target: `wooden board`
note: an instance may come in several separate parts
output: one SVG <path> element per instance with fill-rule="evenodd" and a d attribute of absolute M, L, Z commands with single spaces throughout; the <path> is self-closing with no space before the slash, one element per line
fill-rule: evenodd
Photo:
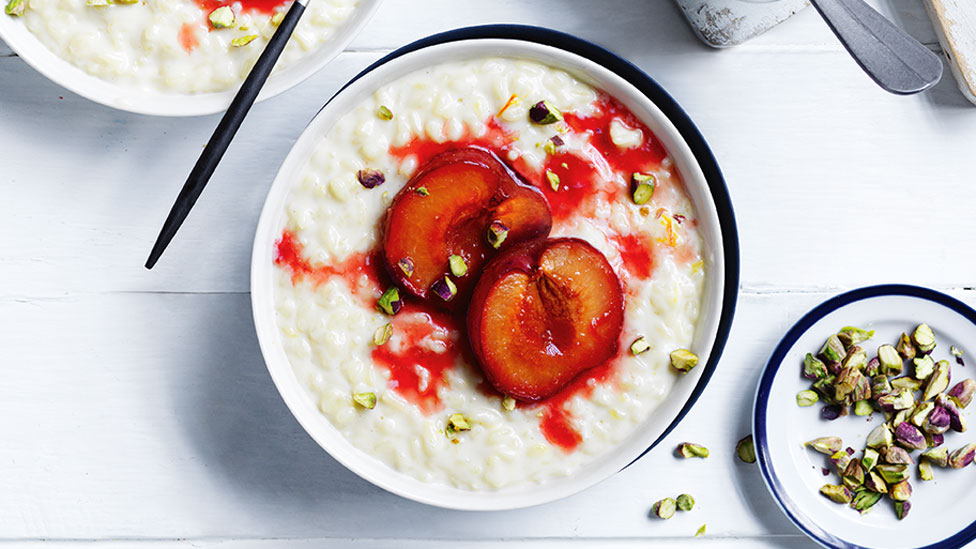
<path fill-rule="evenodd" d="M 699 37 L 706 43 L 714 47 L 727 47 L 739 44 L 762 33 L 783 21 L 808 5 L 808 0 L 785 0 L 773 3 L 751 0 L 676 0 Z"/>
<path fill-rule="evenodd" d="M 946 56 L 961 91 L 971 102 L 976 103 L 976 3 L 972 0 L 925 0 L 924 3 L 935 27 Z"/>

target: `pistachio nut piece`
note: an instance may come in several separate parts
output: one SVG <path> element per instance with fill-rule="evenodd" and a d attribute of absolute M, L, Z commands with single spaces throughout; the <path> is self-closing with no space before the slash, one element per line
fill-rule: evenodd
<path fill-rule="evenodd" d="M 920 352 L 924 353 L 930 353 L 936 346 L 935 335 L 933 331 L 927 324 L 923 323 L 916 327 L 916 328 L 912 335 L 912 341 Z"/>
<path fill-rule="evenodd" d="M 668 519 L 672 518 L 676 510 L 676 501 L 669 497 L 658 501 L 653 505 L 652 510 L 653 514 L 662 519 Z"/>
<path fill-rule="evenodd" d="M 680 494 L 676 499 L 676 505 L 679 510 L 684 511 L 688 511 L 692 510 L 695 504 L 695 500 L 691 495 L 687 494 Z"/>
<path fill-rule="evenodd" d="M 841 486 L 828 484 L 820 487 L 820 493 L 837 503 L 847 504 L 851 502 L 853 498 L 852 492 L 845 486 L 839 485 Z"/>
<path fill-rule="evenodd" d="M 678 349 L 670 353 L 670 360 L 672 367 L 681 372 L 686 373 L 696 366 L 699 360 L 698 356 L 686 349 Z"/>
<path fill-rule="evenodd" d="M 906 479 L 889 486 L 888 495 L 893 501 L 906 501 L 910 499 L 912 494 L 912 487 L 908 480 Z"/>
<path fill-rule="evenodd" d="M 969 443 L 949 454 L 948 461 L 949 466 L 955 469 L 960 469 L 971 464 L 976 456 L 976 444 Z"/>
<path fill-rule="evenodd" d="M 840 437 L 832 436 L 827 436 L 825 437 L 819 437 L 804 443 L 804 445 L 829 456 L 843 449 L 843 442 Z"/>
<path fill-rule="evenodd" d="M 677 446 L 676 453 L 679 457 L 686 458 L 707 458 L 709 455 L 709 450 L 705 447 L 698 444 L 687 442 L 683 442 Z"/>
<path fill-rule="evenodd" d="M 908 334 L 903 332 L 897 345 L 897 350 L 904 360 L 909 360 L 915 358 L 916 354 L 916 350 Z"/>
<path fill-rule="evenodd" d="M 752 435 L 749 435 L 739 441 L 736 446 L 736 454 L 740 460 L 746 463 L 756 463 L 756 454 Z"/>
<path fill-rule="evenodd" d="M 890 345 L 882 345 L 878 348 L 877 355 L 879 360 L 881 372 L 887 375 L 897 375 L 901 373 L 903 365 L 903 360 L 895 348 Z"/>
<path fill-rule="evenodd" d="M 938 448 L 932 448 L 927 450 L 921 454 L 921 460 L 928 461 L 932 464 L 940 467 L 944 467 L 948 466 L 948 459 L 949 453 L 947 448 L 943 446 Z"/>

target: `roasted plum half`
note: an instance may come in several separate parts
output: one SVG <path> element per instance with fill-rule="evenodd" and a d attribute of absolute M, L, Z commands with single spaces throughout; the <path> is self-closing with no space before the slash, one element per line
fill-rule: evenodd
<path fill-rule="evenodd" d="M 386 215 L 382 245 L 386 267 L 396 283 L 409 293 L 450 309 L 463 308 L 487 259 L 519 242 L 548 235 L 552 225 L 551 213 L 545 197 L 489 151 L 473 146 L 444 152 L 430 159 L 395 197 Z"/>
<path fill-rule="evenodd" d="M 576 238 L 549 238 L 524 242 L 513 247 L 489 261 L 474 290 L 467 315 L 468 336 L 474 352 L 486 377 L 501 392 L 523 401 L 536 401 L 552 396 L 583 371 L 605 363 L 617 354 L 623 320 L 624 302 L 620 280 L 603 254 L 587 242 Z"/>

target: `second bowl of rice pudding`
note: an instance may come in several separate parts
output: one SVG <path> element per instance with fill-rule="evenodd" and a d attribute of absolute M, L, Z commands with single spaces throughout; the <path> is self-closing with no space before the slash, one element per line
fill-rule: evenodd
<path fill-rule="evenodd" d="M 280 393 L 300 423 L 325 450 L 355 473 L 384 488 L 417 501 L 458 509 L 507 509 L 548 502 L 579 491 L 613 474 L 644 453 L 678 418 L 711 362 L 727 291 L 723 234 L 709 185 L 690 148 L 663 112 L 633 85 L 602 66 L 567 51 L 523 40 L 484 38 L 430 45 L 377 64 L 335 96 L 308 126 L 278 173 L 259 222 L 252 260 L 252 307 L 263 354 Z M 562 279 L 580 285 L 575 295 L 606 316 L 583 321 L 565 338 L 546 327 L 538 352 L 519 327 L 537 324 L 527 304 L 550 303 L 546 287 L 521 301 L 490 290 L 501 267 L 537 258 L 541 268 L 567 254 L 577 262 Z M 415 209 L 472 202 L 481 182 L 460 190 L 437 171 L 463 163 L 471 173 L 512 180 L 509 190 L 484 201 L 487 216 Z M 449 232 L 474 223 L 487 232 L 486 259 L 457 251 L 430 235 L 447 223 Z M 507 379 L 505 369 L 522 359 L 528 369 L 560 369 L 581 353 L 592 362 L 547 384 Z M 538 209 L 524 242 L 498 242 L 497 234 L 523 239 L 506 211 Z M 413 289 L 428 249 L 444 256 L 434 283 Z M 513 300 L 523 304 L 517 317 L 495 314 Z M 404 203 L 422 213 L 398 222 Z M 403 241 L 413 242 L 413 261 L 399 252 Z M 501 337 L 509 354 L 494 353 Z M 681 361 L 694 354 L 700 365 Z"/>

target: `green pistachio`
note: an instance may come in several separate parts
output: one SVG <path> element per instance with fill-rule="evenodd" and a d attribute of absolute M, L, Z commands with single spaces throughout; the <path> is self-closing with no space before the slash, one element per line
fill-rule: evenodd
<path fill-rule="evenodd" d="M 680 494 L 676 499 L 676 505 L 679 510 L 684 511 L 688 511 L 692 510 L 695 504 L 695 500 L 691 495 L 687 494 Z"/>
<path fill-rule="evenodd" d="M 860 347 L 855 345 L 850 347 L 846 355 L 841 361 L 842 367 L 846 368 L 851 367 L 856 368 L 859 370 L 863 370 L 868 361 L 866 352 Z"/>
<path fill-rule="evenodd" d="M 865 514 L 870 511 L 877 502 L 882 498 L 882 494 L 868 490 L 866 491 L 861 491 L 854 496 L 850 506 L 856 510 L 861 514 Z"/>
<path fill-rule="evenodd" d="M 888 496 L 895 501 L 906 501 L 910 499 L 912 494 L 912 487 L 908 480 L 905 479 L 889 487 Z"/>
<path fill-rule="evenodd" d="M 811 390 L 805 390 L 800 392 L 796 395 L 796 399 L 798 406 L 802 407 L 806 407 L 811 406 L 817 403 L 819 399 L 818 395 L 815 391 Z"/>
<path fill-rule="evenodd" d="M 700 528 L 696 531 L 695 537 L 700 537 L 706 534 L 706 524 L 702 524 Z"/>
<path fill-rule="evenodd" d="M 812 353 L 807 353 L 804 359 L 804 371 L 803 375 L 808 379 L 821 379 L 827 377 L 828 373 L 826 366 L 822 361 L 814 357 Z"/>
<path fill-rule="evenodd" d="M 931 462 L 926 459 L 921 459 L 918 464 L 918 468 L 919 476 L 922 480 L 926 481 L 930 481 L 934 479 L 934 476 Z"/>
<path fill-rule="evenodd" d="M 870 448 L 883 448 L 891 445 L 893 440 L 892 432 L 891 431 L 887 424 L 880 424 L 871 431 L 866 440 L 866 445 Z"/>
<path fill-rule="evenodd" d="M 928 354 L 914 359 L 912 359 L 915 367 L 914 376 L 917 380 L 924 381 L 934 372 L 935 366 L 934 360 Z"/>
<path fill-rule="evenodd" d="M 870 416 L 874 412 L 874 408 L 870 400 L 860 400 L 856 402 L 855 401 L 854 410 L 855 415 L 860 416 Z"/>
<path fill-rule="evenodd" d="M 911 414 L 912 410 L 911 408 L 897 411 L 892 418 L 889 423 L 893 429 L 898 427 L 902 423 L 908 420 Z"/>
<path fill-rule="evenodd" d="M 921 460 L 930 462 L 932 464 L 941 467 L 947 467 L 948 465 L 949 452 L 947 447 L 941 446 L 942 447 L 931 448 L 925 451 L 921 455 Z"/>
<path fill-rule="evenodd" d="M 736 454 L 740 460 L 746 463 L 756 463 L 756 454 L 752 435 L 749 435 L 739 441 L 736 446 Z"/>
<path fill-rule="evenodd" d="M 402 305 L 398 291 L 396 287 L 389 287 L 377 301 L 377 305 L 380 310 L 389 315 L 395 315 L 401 309 Z"/>
<path fill-rule="evenodd" d="M 463 258 L 459 255 L 451 255 L 449 258 L 450 269 L 453 275 L 459 277 L 464 276 L 467 272 L 468 268 L 466 263 Z"/>
<path fill-rule="evenodd" d="M 426 197 L 430 196 L 430 193 L 428 189 L 424 186 L 419 186 L 421 187 L 417 187 L 414 191 L 415 193 L 422 197 Z"/>
<path fill-rule="evenodd" d="M 839 337 L 835 334 L 830 336 L 821 348 L 818 355 L 828 362 L 836 362 L 842 360 L 846 355 L 846 350 Z"/>
<path fill-rule="evenodd" d="M 391 110 L 385 105 L 381 105 L 377 110 L 377 117 L 383 120 L 387 121 L 392 120 L 394 116 Z"/>
<path fill-rule="evenodd" d="M 883 479 L 877 472 L 871 471 L 865 477 L 864 485 L 866 489 L 881 494 L 887 493 L 887 486 Z"/>
<path fill-rule="evenodd" d="M 903 520 L 908 514 L 911 507 L 911 503 L 907 501 L 894 501 L 894 507 L 896 515 L 899 520 Z"/>
<path fill-rule="evenodd" d="M 241 47 L 245 46 L 249 44 L 260 36 L 253 34 L 234 38 L 236 39 L 231 40 L 231 45 L 235 47 Z"/>
<path fill-rule="evenodd" d="M 681 372 L 686 373 L 696 366 L 699 360 L 698 356 L 686 349 L 678 349 L 670 353 L 670 360 L 672 367 Z"/>
<path fill-rule="evenodd" d="M 471 429 L 471 427 L 466 418 L 461 413 L 456 413 L 449 416 L 446 428 L 445 429 L 445 434 L 450 438 L 462 431 L 467 431 Z"/>
<path fill-rule="evenodd" d="M 908 465 L 904 464 L 880 464 L 875 467 L 876 472 L 890 485 L 898 483 L 906 479 L 910 476 L 908 469 Z"/>
<path fill-rule="evenodd" d="M 4 11 L 6 15 L 16 17 L 22 16 L 24 14 L 26 6 L 26 0 L 9 0 L 5 7 Z"/>
<path fill-rule="evenodd" d="M 865 448 L 861 460 L 862 465 L 865 471 L 871 471 L 875 466 L 880 458 L 880 453 L 876 450 L 872 448 Z"/>
<path fill-rule="evenodd" d="M 658 517 L 662 519 L 670 519 L 675 513 L 677 505 L 674 499 L 670 498 L 665 498 L 655 503 L 652 508 L 652 512 Z"/>
<path fill-rule="evenodd" d="M 686 458 L 707 458 L 709 455 L 709 450 L 705 447 L 698 444 L 685 442 L 678 445 L 676 449 L 676 454 L 681 457 Z"/>
<path fill-rule="evenodd" d="M 880 363 L 881 373 L 888 375 L 897 375 L 901 373 L 903 365 L 903 361 L 894 346 L 888 345 L 881 345 L 878 349 L 878 358 Z"/>
<path fill-rule="evenodd" d="M 397 263 L 398 268 L 400 269 L 407 278 L 410 278 L 414 272 L 415 266 L 412 260 L 408 258 L 401 258 Z"/>
<path fill-rule="evenodd" d="M 564 120 L 562 114 L 557 107 L 547 100 L 541 100 L 529 109 L 529 117 L 535 124 L 546 125 Z"/>
<path fill-rule="evenodd" d="M 897 344 L 897 350 L 904 360 L 909 360 L 915 358 L 916 354 L 916 350 L 911 341 L 910 336 L 906 333 L 902 333 Z"/>
<path fill-rule="evenodd" d="M 641 336 L 634 340 L 630 347 L 631 352 L 636 356 L 649 350 L 651 347 L 644 336 Z"/>
<path fill-rule="evenodd" d="M 922 385 L 921 382 L 910 377 L 905 376 L 890 380 L 890 384 L 893 389 L 900 390 L 907 390 L 912 393 L 920 389 Z"/>
<path fill-rule="evenodd" d="M 393 327 L 391 323 L 387 323 L 379 328 L 374 332 L 373 339 L 374 344 L 378 346 L 384 345 L 388 341 L 391 336 L 393 331 Z"/>
<path fill-rule="evenodd" d="M 912 335 L 912 340 L 918 350 L 924 353 L 930 353 L 936 346 L 935 335 L 933 331 L 927 324 L 923 323 L 916 328 Z"/>
<path fill-rule="evenodd" d="M 654 175 L 637 172 L 634 172 L 631 177 L 632 198 L 635 204 L 642 205 L 648 202 L 652 197 L 656 187 L 656 178 Z"/>
<path fill-rule="evenodd" d="M 840 437 L 832 436 L 825 437 L 821 437 L 808 441 L 804 445 L 826 455 L 831 455 L 843 449 L 843 442 Z"/>
<path fill-rule="evenodd" d="M 918 427 L 922 427 L 927 417 L 935 407 L 935 402 L 925 402 L 919 404 L 912 413 L 910 418 L 910 422 Z"/>
<path fill-rule="evenodd" d="M 875 334 L 874 330 L 870 331 L 851 326 L 843 327 L 838 334 L 841 339 L 849 341 L 848 346 L 859 344 L 868 340 Z"/>
<path fill-rule="evenodd" d="M 550 187 L 554 191 L 558 191 L 560 184 L 560 179 L 558 175 L 551 170 L 546 170 L 545 175 L 546 178 Z"/>
<path fill-rule="evenodd" d="M 365 392 L 363 393 L 355 393 L 352 397 L 353 401 L 359 406 L 365 409 L 372 409 L 375 407 L 377 400 L 375 393 L 371 392 Z"/>
<path fill-rule="evenodd" d="M 231 7 L 227 6 L 222 6 L 215 9 L 209 13 L 208 18 L 211 24 L 214 29 L 220 29 L 233 27 L 236 22 L 236 17 Z"/>
<path fill-rule="evenodd" d="M 487 230 L 487 239 L 489 244 L 494 248 L 499 248 L 506 239 L 509 231 L 508 227 L 504 225 L 501 221 L 495 220 L 490 223 Z"/>
<path fill-rule="evenodd" d="M 852 489 L 854 489 L 863 484 L 865 475 L 863 468 L 859 460 L 851 459 L 844 471 L 842 478 L 844 484 Z"/>
<path fill-rule="evenodd" d="M 922 400 L 925 401 L 932 399 L 937 395 L 948 389 L 951 374 L 949 361 L 941 360 L 936 365 L 933 373 L 929 378 L 922 395 Z"/>
<path fill-rule="evenodd" d="M 852 492 L 845 486 L 841 485 L 840 486 L 827 484 L 820 488 L 820 493 L 837 503 L 849 504 L 853 498 Z"/>

